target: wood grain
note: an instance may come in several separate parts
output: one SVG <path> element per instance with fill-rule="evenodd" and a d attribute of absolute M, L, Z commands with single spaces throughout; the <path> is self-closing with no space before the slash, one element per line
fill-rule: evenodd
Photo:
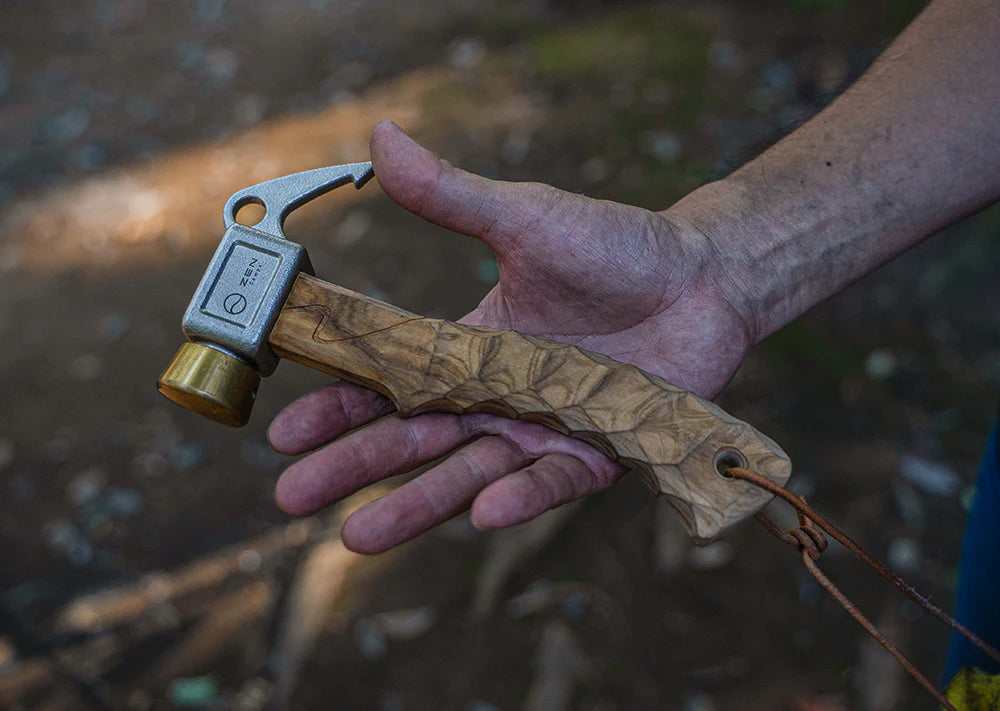
<path fill-rule="evenodd" d="M 509 331 L 500 331 L 422 317 L 301 273 L 269 339 L 278 355 L 383 393 L 395 403 L 401 415 L 410 416 L 430 411 L 459 413 L 486 412 L 539 423 L 586 442 L 640 474 L 676 508 L 694 540 L 705 543 L 765 505 L 772 496 L 759 488 L 719 475 L 715 463 L 720 456 L 744 457 L 746 466 L 783 485 L 792 471 L 789 459 L 776 443 L 719 407 L 638 368 L 589 351 Z"/>

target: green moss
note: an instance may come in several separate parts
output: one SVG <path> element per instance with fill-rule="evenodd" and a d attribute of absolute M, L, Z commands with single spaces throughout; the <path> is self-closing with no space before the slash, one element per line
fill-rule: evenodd
<path fill-rule="evenodd" d="M 686 83 L 694 82 L 704 77 L 710 33 L 704 24 L 691 14 L 672 10 L 642 8 L 622 12 L 617 15 L 554 33 L 536 36 L 530 43 L 537 71 L 545 78 L 576 80 L 588 79 L 611 81 L 625 73 L 652 74 Z"/>
<path fill-rule="evenodd" d="M 790 362 L 807 363 L 818 366 L 825 375 L 839 377 L 847 374 L 863 372 L 863 359 L 862 355 L 843 345 L 838 344 L 801 321 L 795 321 L 773 334 L 764 342 L 772 355 Z"/>
<path fill-rule="evenodd" d="M 540 18 L 527 16 L 519 12 L 512 12 L 507 8 L 487 9 L 477 14 L 473 21 L 471 34 L 482 38 L 491 44 L 513 42 L 540 30 L 542 26 Z"/>
<path fill-rule="evenodd" d="M 789 0 L 790 4 L 797 10 L 803 11 L 824 10 L 841 10 L 845 8 L 846 4 L 846 0 Z"/>

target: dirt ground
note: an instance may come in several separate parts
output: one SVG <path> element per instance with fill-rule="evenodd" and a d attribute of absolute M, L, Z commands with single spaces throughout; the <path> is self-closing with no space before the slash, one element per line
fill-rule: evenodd
<path fill-rule="evenodd" d="M 463 516 L 389 554 L 366 558 L 346 551 L 336 538 L 340 520 L 371 491 L 304 522 L 293 522 L 272 503 L 273 483 L 288 460 L 266 447 L 265 426 L 284 403 L 326 379 L 288 363 L 264 383 L 249 427 L 230 431 L 200 420 L 159 398 L 154 381 L 181 341 L 179 319 L 222 231 L 221 205 L 235 189 L 288 172 L 367 157 L 367 132 L 379 119 L 391 117 L 452 162 L 494 178 L 543 181 L 590 195 L 662 208 L 705 181 L 722 176 L 815 113 L 860 73 L 922 4 L 900 0 L 824 0 L 673 2 L 290 0 L 283 2 L 91 0 L 76 3 L 7 0 L 0 9 L 0 368 L 0 707 L 19 709 L 341 709 L 494 711 L 512 709 L 929 709 L 929 702 L 802 569 L 795 555 L 750 522 L 707 549 L 692 548 L 669 508 L 630 476 L 609 491 L 505 533 L 481 534 Z M 797 464 L 792 487 L 942 606 L 950 605 L 964 514 L 1000 387 L 1000 316 L 994 266 L 1000 258 L 1000 213 L 994 208 L 956 225 L 762 343 L 718 401 L 780 442 Z M 391 203 L 374 184 L 359 192 L 339 190 L 294 214 L 285 231 L 307 246 L 319 276 L 420 313 L 456 318 L 472 307 L 496 279 L 496 266 L 485 246 L 423 223 Z M 836 546 L 821 559 L 822 568 L 935 679 L 943 660 L 947 633 Z"/>

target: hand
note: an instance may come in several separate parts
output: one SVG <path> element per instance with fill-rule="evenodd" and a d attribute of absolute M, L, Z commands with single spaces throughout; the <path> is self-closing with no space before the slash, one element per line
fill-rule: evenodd
<path fill-rule="evenodd" d="M 677 216 L 568 193 L 543 184 L 492 181 L 454 168 L 414 142 L 397 125 L 382 121 L 372 133 L 371 154 L 382 190 L 405 208 L 430 221 L 485 241 L 496 254 L 501 280 L 462 322 L 518 331 L 576 345 L 640 367 L 706 397 L 714 396 L 730 379 L 753 342 L 750 321 L 720 287 L 714 249 L 709 239 Z M 298 454 L 323 446 L 288 468 L 277 483 L 276 500 L 290 514 L 309 514 L 380 479 L 414 469 L 464 445 L 443 462 L 348 517 L 341 534 L 347 547 L 362 552 L 383 551 L 471 507 L 472 523 L 481 528 L 501 528 L 523 522 L 555 506 L 609 486 L 625 471 L 589 446 L 539 425 L 486 415 L 427 414 L 407 419 L 389 416 L 341 438 L 342 434 L 393 412 L 391 402 L 370 390 L 339 382 L 296 400 L 276 417 L 269 430 L 270 443 L 281 453 Z"/>

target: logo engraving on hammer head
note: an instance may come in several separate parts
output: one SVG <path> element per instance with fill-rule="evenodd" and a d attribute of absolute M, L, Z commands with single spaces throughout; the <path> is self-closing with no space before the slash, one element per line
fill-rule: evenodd
<path fill-rule="evenodd" d="M 223 304 L 224 309 L 230 314 L 235 315 L 242 313 L 245 309 L 247 305 L 247 301 L 246 297 L 238 293 L 231 293 L 225 297 Z"/>

